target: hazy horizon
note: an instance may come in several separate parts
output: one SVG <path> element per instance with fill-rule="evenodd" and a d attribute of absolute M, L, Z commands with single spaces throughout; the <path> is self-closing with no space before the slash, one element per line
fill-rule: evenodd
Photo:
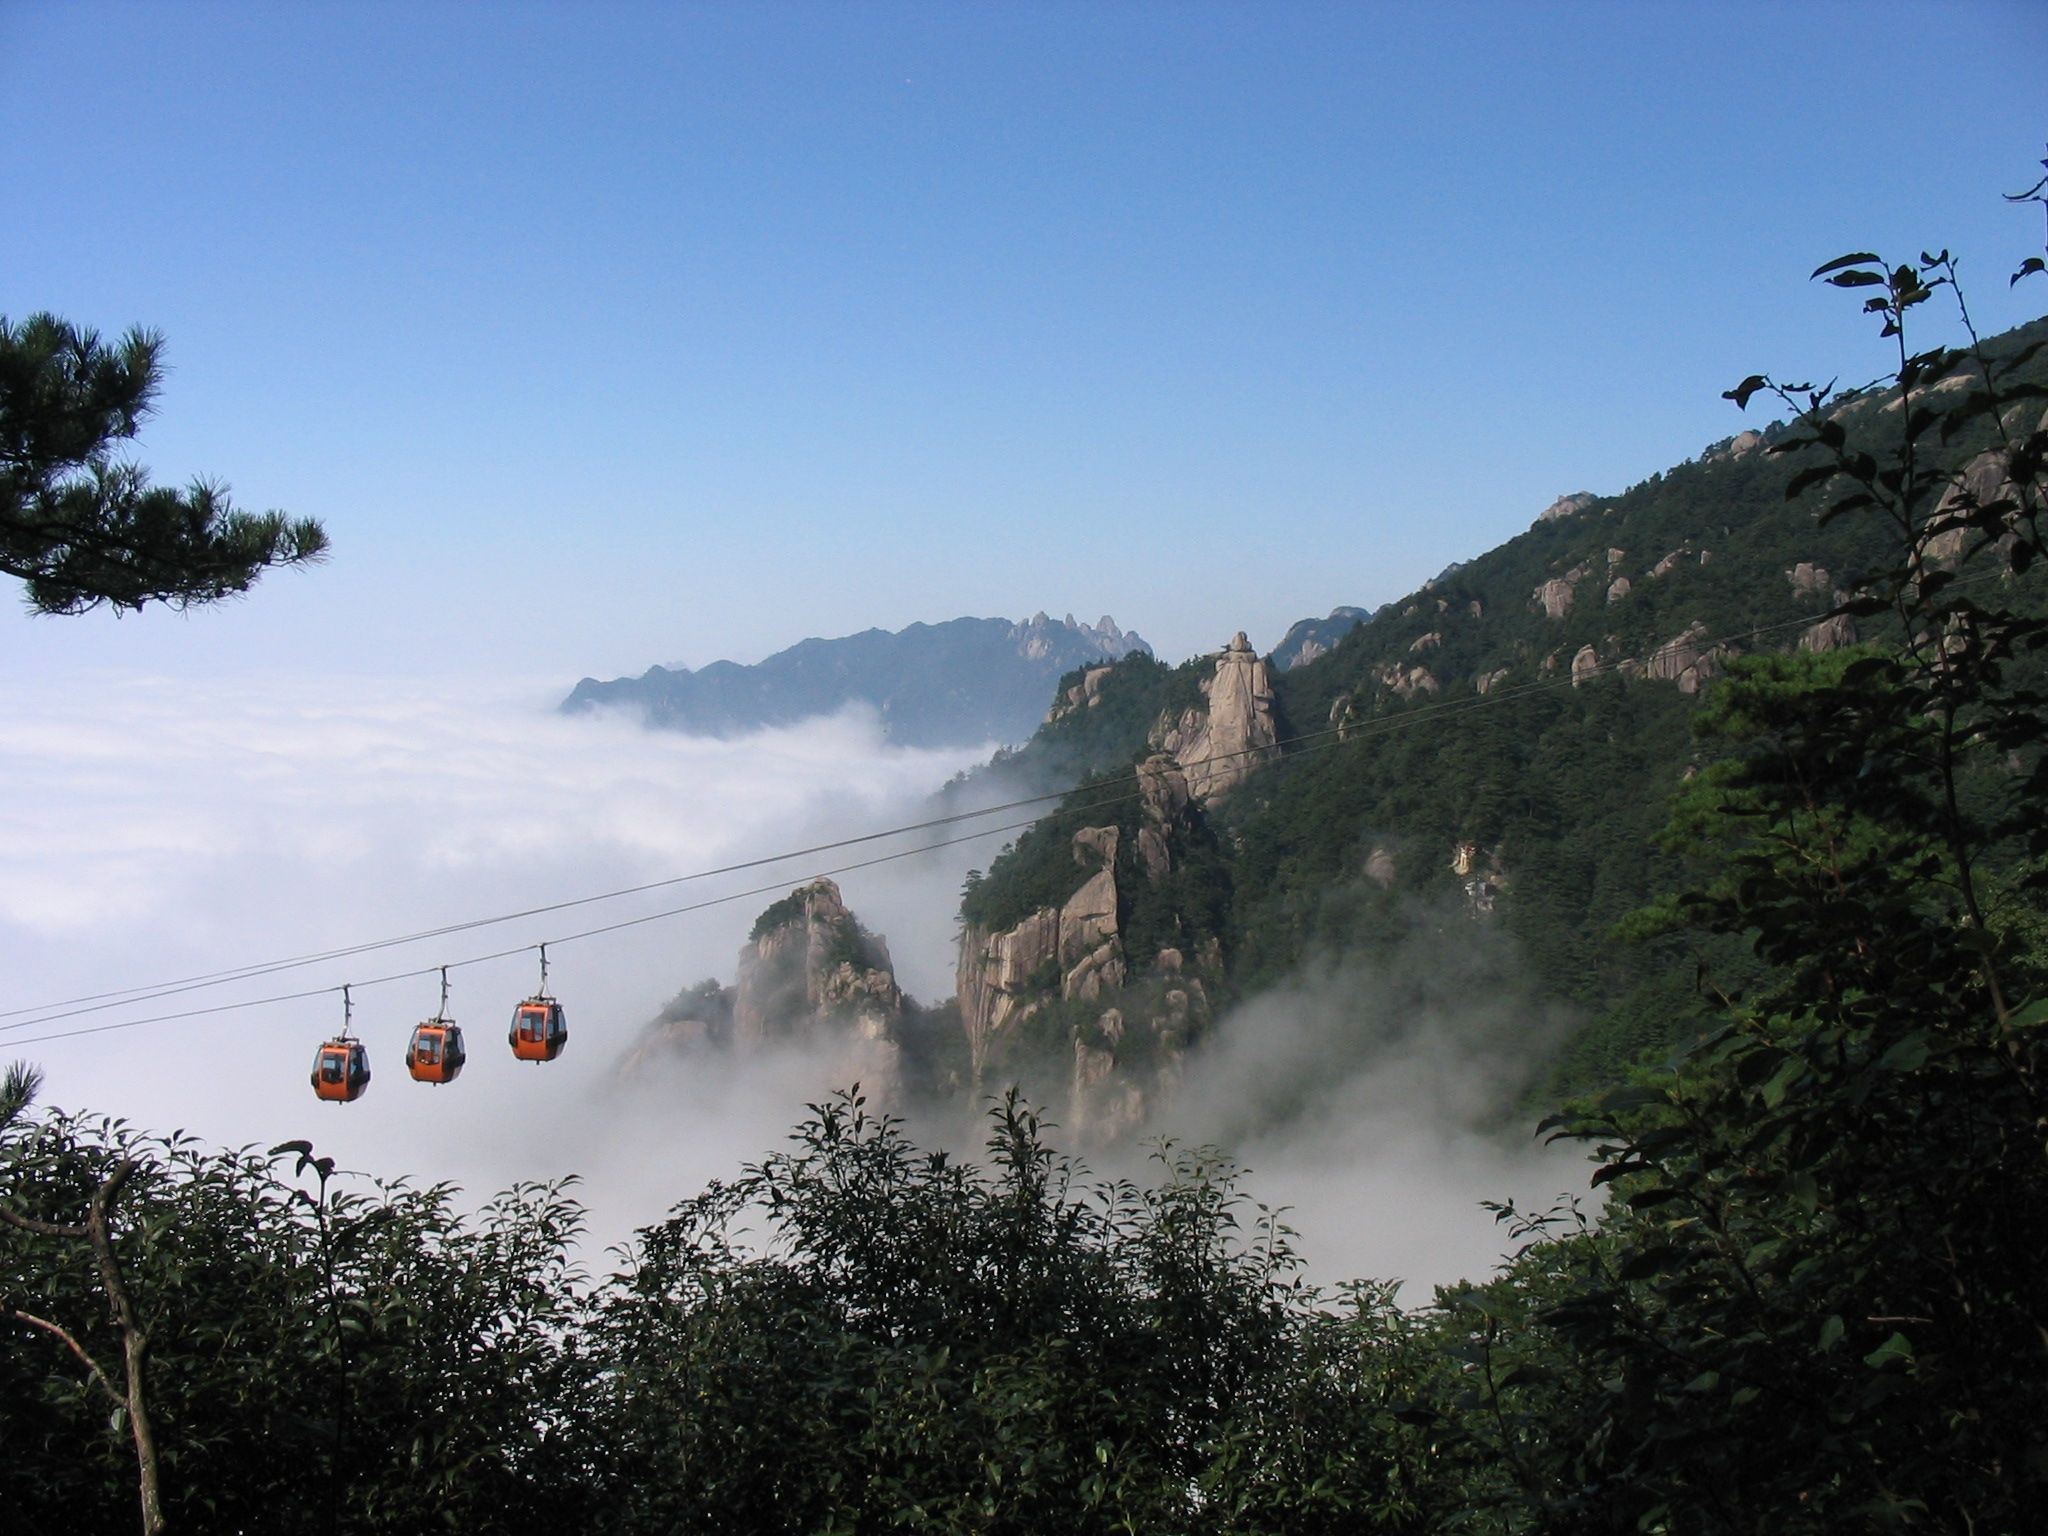
<path fill-rule="evenodd" d="M 1882 367 L 1867 320 L 1807 276 L 1842 251 L 1956 251 L 1981 332 L 2034 317 L 2006 276 L 2040 241 L 2039 211 L 2001 201 L 2036 177 L 2048 11 L 2026 0 L 1832 7 L 1017 6 L 185 7 L 30 0 L 0 8 L 0 194 L 34 219 L 0 275 L 0 314 L 164 331 L 168 376 L 134 456 L 164 483 L 224 479 L 242 505 L 321 519 L 333 557 L 212 608 L 48 619 L 0 603 L 0 962 L 10 1009 L 460 921 L 896 824 L 984 752 L 891 749 L 857 713 L 718 742 L 552 712 L 577 679 L 762 658 L 801 640 L 973 615 L 1109 614 L 1175 662 L 1246 632 L 1263 652 L 1296 620 L 1388 601 L 1519 533 L 1560 493 L 1615 493 L 1758 421 L 1720 396 L 1751 371 L 1859 382 Z M 766 1064 L 732 1091 L 686 1083 L 665 1119 L 607 1121 L 610 1048 L 683 986 L 730 968 L 762 898 L 550 951 L 575 1034 L 561 1063 L 519 1071 L 495 1042 L 504 1011 L 534 980 L 525 955 L 457 973 L 452 1006 L 479 1044 L 464 1080 L 440 1093 L 405 1081 L 398 1051 L 438 993 L 424 978 L 358 996 L 378 1080 L 347 1112 L 313 1103 L 305 1063 L 341 1018 L 331 996 L 34 1046 L 53 1102 L 258 1145 L 309 1135 L 346 1165 L 470 1184 L 626 1167 L 620 1138 L 650 1125 L 660 1182 L 693 1180 L 768 1150 L 822 1085 L 801 1061 Z M 1347 1194 L 1412 1203 L 1391 1250 L 1466 1264 L 1495 1240 L 1473 1202 L 1554 1165 L 1465 1135 L 1441 1042 L 1497 1060 L 1494 1011 L 1443 1009 L 1440 1031 L 1310 1084 L 1298 1054 L 1329 1011 L 1314 967 L 1243 1011 L 1307 1028 L 1267 1065 L 1219 1057 L 1192 1132 L 1231 1134 L 1327 1244 Z M 920 997 L 942 995 L 960 878 L 994 843 L 841 880 Z M 1262 1092 L 1303 1099 L 1330 1166 L 1240 1111 Z M 1874 130 L 1922 108 L 1935 81 L 1959 81 L 1924 132 Z M 604 1194 L 611 1226 L 650 1214 L 639 1182 Z M 477 938 L 477 952 L 559 935 L 552 919 Z M 419 945 L 375 971 L 445 963 L 447 946 Z"/>

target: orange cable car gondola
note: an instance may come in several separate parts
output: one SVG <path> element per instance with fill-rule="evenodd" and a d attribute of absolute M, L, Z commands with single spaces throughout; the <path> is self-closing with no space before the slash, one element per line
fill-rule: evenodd
<path fill-rule="evenodd" d="M 367 1048 L 353 1037 L 350 1026 L 352 1007 L 348 986 L 344 984 L 344 1027 L 340 1034 L 317 1048 L 309 1081 L 320 1100 L 340 1103 L 351 1102 L 361 1097 L 372 1078 Z"/>
<path fill-rule="evenodd" d="M 437 1084 L 450 1083 L 462 1070 L 466 1057 L 460 1026 L 447 1017 L 448 993 L 446 971 L 444 966 L 441 970 L 441 1003 L 435 1016 L 415 1026 L 405 1056 L 406 1065 L 412 1079 Z"/>
<path fill-rule="evenodd" d="M 547 992 L 546 945 L 540 945 L 541 983 L 538 992 L 515 1006 L 507 1041 L 517 1059 L 538 1062 L 552 1061 L 560 1055 L 568 1037 L 565 1015 L 561 1004 Z"/>

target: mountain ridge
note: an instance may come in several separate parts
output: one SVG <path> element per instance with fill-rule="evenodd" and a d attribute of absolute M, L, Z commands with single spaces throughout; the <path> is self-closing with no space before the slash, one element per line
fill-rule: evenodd
<path fill-rule="evenodd" d="M 1080 665 L 1112 663 L 1152 649 L 1137 633 L 1123 631 L 1107 614 L 1093 626 L 1039 612 L 1024 621 L 969 617 L 830 638 L 809 637 L 750 666 L 721 659 L 696 670 L 655 666 L 636 678 L 582 679 L 559 706 L 565 714 L 619 706 L 639 709 L 649 726 L 701 735 L 728 736 L 832 713 L 854 704 L 875 708 L 885 737 L 897 746 L 943 747 L 1023 741 L 1040 724 L 1059 677 Z"/>
<path fill-rule="evenodd" d="M 1658 842 L 1673 791 L 1702 762 L 1691 725 L 1716 676 L 1741 652 L 1838 650 L 1860 639 L 1845 602 L 1887 558 L 1887 532 L 1872 520 L 1822 518 L 1827 489 L 1769 450 L 1784 434 L 1777 426 L 1740 433 L 1616 495 L 1561 497 L 1523 533 L 1444 572 L 1289 668 L 1251 654 L 1243 639 L 1172 668 L 1149 655 L 1079 666 L 1059 679 L 1043 726 L 980 772 L 1073 786 L 1063 802 L 967 881 L 952 1025 L 965 1034 L 972 1090 L 1027 1076 L 1088 1136 L 1127 1136 L 1173 1088 L 1182 1055 L 1228 1021 L 1229 1008 L 1335 957 L 1372 963 L 1423 929 L 1454 946 L 1492 928 L 1518 956 L 1536 1008 L 1568 1010 L 1576 1027 L 1544 1034 L 1540 1098 L 1610 1082 L 1644 1052 L 1684 1045 L 1705 1016 L 1693 982 L 1702 965 L 1739 987 L 1758 963 L 1739 943 L 1702 941 L 1691 951 L 1615 942 L 1617 925 L 1683 880 L 1677 858 Z M 1959 491 L 1996 492 L 1999 431 L 2029 430 L 2039 401 L 2007 420 L 1927 446 Z M 1984 344 L 2022 386 L 2048 388 L 2048 319 Z M 1853 436 L 1896 428 L 1886 396 L 1861 394 L 1832 408 Z M 1403 1026 L 1364 1000 L 1349 1026 L 1365 1036 Z"/>

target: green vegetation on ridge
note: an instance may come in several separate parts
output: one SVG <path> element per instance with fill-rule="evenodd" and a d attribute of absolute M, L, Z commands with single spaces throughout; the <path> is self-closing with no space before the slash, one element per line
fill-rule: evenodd
<path fill-rule="evenodd" d="M 1852 442 L 1818 405 L 1787 438 L 1831 474 L 1830 513 L 1898 529 L 1854 611 L 1884 633 L 1869 649 L 1739 659 L 1693 718 L 1699 770 L 1665 806 L 1658 899 L 1633 926 L 1748 950 L 1756 967 L 1739 990 L 1709 974 L 1710 1029 L 1694 1049 L 1548 1122 L 1592 1151 L 1604 1207 L 1498 1212 L 1520 1249 L 1498 1275 L 1405 1308 L 1372 1282 L 1321 1292 L 1301 1283 L 1284 1226 L 1213 1153 L 1165 1147 L 1151 1181 L 1090 1183 L 1014 1096 L 992 1108 L 979 1164 L 924 1151 L 852 1093 L 813 1107 L 790 1146 L 678 1205 L 594 1285 L 565 1260 L 577 1213 L 556 1188 L 522 1188 L 465 1222 L 442 1188 L 352 1190 L 303 1142 L 254 1157 L 34 1110 L 32 1073 L 0 1082 L 0 1506 L 29 1530 L 133 1529 L 140 1482 L 144 1531 L 813 1532 L 1481 1533 L 1485 1536 L 1809 1536 L 1886 1531 L 2025 1536 L 2048 1500 L 2048 1153 L 2043 1147 L 2048 775 L 2046 383 L 2017 370 L 1941 401 L 1946 423 L 2019 422 L 2002 445 L 2010 478 L 1950 499 L 1950 468 L 1918 455 L 1911 418 L 1887 455 Z M 1517 761 L 1524 778 L 1631 735 L 1640 685 L 1614 678 L 1548 699 L 1556 742 Z M 1853 254 L 1815 274 L 1864 292 L 1891 337 L 1955 275 L 1945 255 L 1896 267 Z M 1962 357 L 1901 349 L 1900 385 L 1916 395 L 1955 375 Z M 1282 816 L 1307 755 L 1229 815 Z M 1518 833 L 1517 783 L 1502 778 L 1492 808 L 1505 849 Z M 1929 548 L 1953 532 L 1963 544 L 1955 574 Z M 1589 910 L 1621 895 L 1585 881 Z"/>
<path fill-rule="evenodd" d="M 1615 1082 L 1638 1057 L 1693 1039 L 1702 1014 L 1690 975 L 1705 962 L 1739 986 L 1754 968 L 1739 943 L 1707 937 L 1690 944 L 1615 944 L 1615 926 L 1679 879 L 1678 861 L 1656 844 L 1667 800 L 1700 760 L 1690 729 L 1701 700 L 1668 681 L 1613 671 L 1571 687 L 1570 661 L 1589 644 L 1604 667 L 1649 656 L 1696 626 L 1702 648 L 1728 638 L 1730 652 L 1785 651 L 1834 607 L 1834 593 L 1866 581 L 1894 558 L 1897 533 L 1877 517 L 1824 517 L 1831 490 L 1820 483 L 1786 495 L 1806 460 L 1775 451 L 1793 430 L 1780 422 L 1740 454 L 1726 444 L 1581 511 L 1537 525 L 1379 613 L 1318 659 L 1275 675 L 1275 709 L 1287 757 L 1250 778 L 1208 817 L 1198 898 L 1175 902 L 1177 911 L 1222 914 L 1214 927 L 1176 940 L 1220 939 L 1228 971 L 1219 1001 L 1246 997 L 1318 958 L 1375 955 L 1403 928 L 1395 909 L 1418 898 L 1448 913 L 1465 900 L 1451 854 L 1468 842 L 1505 877 L 1491 920 L 1505 925 L 1547 996 L 1578 1009 L 1585 1024 L 1557 1048 L 1547 1094 Z M 1090 770 L 1059 811 L 1017 842 L 965 894 L 963 920 L 1000 928 L 1067 897 L 1088 875 L 1067 850 L 1073 831 L 1136 813 L 1086 807 L 1147 753 L 1147 735 L 1164 711 L 1199 702 L 1204 658 L 1170 672 L 1149 658 L 1122 663 L 1102 680 L 1103 705 L 1051 724 L 1021 754 Z M 1999 378 L 2008 417 L 2048 375 L 2048 319 L 1988 341 L 1981 356 Z M 1921 470 L 1938 483 L 1992 443 L 2006 423 L 1982 410 L 1965 419 L 1917 423 Z M 1905 426 L 1876 388 L 1827 403 L 1862 443 Z M 1439 690 L 1404 699 L 1381 682 L 1387 669 L 1426 665 Z M 1583 571 L 1563 618 L 1548 617 L 1533 596 L 1542 583 Z M 1789 577 L 1802 563 L 1827 573 L 1824 590 L 1799 592 Z M 1375 848 L 1389 857 L 1394 878 L 1384 889 L 1364 874 Z M 1867 635 L 1896 634 L 1896 620 L 1864 614 Z M 1349 706 L 1343 741 L 1332 728 L 1333 711 Z M 1615 576 L 1628 578 L 1627 593 L 1607 600 Z M 1140 974 L 1149 948 L 1128 946 Z M 1476 680 L 1505 670 L 1490 694 Z"/>

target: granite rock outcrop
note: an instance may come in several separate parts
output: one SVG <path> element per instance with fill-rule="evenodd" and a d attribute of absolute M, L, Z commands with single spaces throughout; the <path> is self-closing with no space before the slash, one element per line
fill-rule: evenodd
<path fill-rule="evenodd" d="M 1278 755 L 1272 681 L 1266 662 L 1255 654 L 1242 630 L 1217 657 L 1215 672 L 1201 684 L 1206 703 L 1161 720 L 1152 731 L 1151 745 L 1171 756 L 1184 774 L 1192 798 L 1204 804 L 1219 800 Z"/>

